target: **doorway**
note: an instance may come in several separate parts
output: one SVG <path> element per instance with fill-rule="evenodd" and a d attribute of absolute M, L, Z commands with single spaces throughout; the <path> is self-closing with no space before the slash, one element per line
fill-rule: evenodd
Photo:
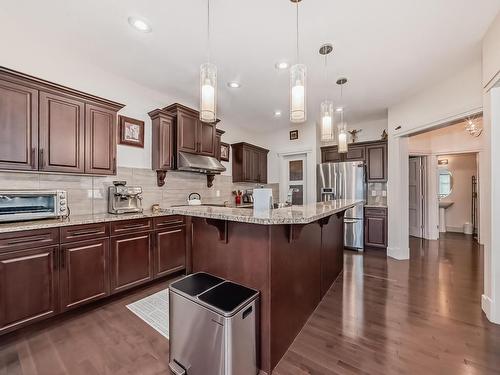
<path fill-rule="evenodd" d="M 307 200 L 307 194 L 308 190 L 307 183 L 307 154 L 296 154 L 294 155 L 289 155 L 283 156 L 282 163 L 283 167 L 282 169 L 281 184 L 284 188 L 280 190 L 280 200 L 283 202 L 287 201 L 289 192 L 292 192 L 292 205 L 303 205 Z"/>
<path fill-rule="evenodd" d="M 420 156 L 412 156 L 409 160 L 409 232 L 410 236 L 421 238 L 424 238 L 425 196 L 425 168 L 424 157 Z"/>

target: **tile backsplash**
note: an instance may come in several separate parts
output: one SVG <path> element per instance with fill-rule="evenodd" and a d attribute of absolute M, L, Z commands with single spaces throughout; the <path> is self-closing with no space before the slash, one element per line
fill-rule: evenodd
<path fill-rule="evenodd" d="M 127 185 L 142 185 L 144 193 L 143 206 L 147 211 L 155 203 L 159 203 L 163 207 L 185 203 L 190 192 L 196 192 L 200 194 L 204 203 L 222 203 L 226 201 L 234 204 L 233 190 L 246 190 L 261 186 L 260 184 L 249 184 L 241 183 L 233 184 L 231 176 L 216 175 L 212 188 L 207 188 L 205 175 L 195 173 L 172 171 L 168 171 L 165 185 L 159 188 L 156 184 L 156 171 L 146 169 L 119 167 L 115 176 L 88 176 L 24 172 L 0 172 L 0 190 L 25 189 L 59 189 L 68 191 L 68 202 L 72 215 L 107 213 L 107 202 L 108 188 L 115 180 L 122 180 L 127 181 Z M 270 184 L 265 187 L 272 187 L 275 200 L 279 200 L 279 184 Z"/>
<path fill-rule="evenodd" d="M 367 204 L 374 205 L 387 205 L 387 183 L 384 182 L 380 183 L 367 183 Z"/>

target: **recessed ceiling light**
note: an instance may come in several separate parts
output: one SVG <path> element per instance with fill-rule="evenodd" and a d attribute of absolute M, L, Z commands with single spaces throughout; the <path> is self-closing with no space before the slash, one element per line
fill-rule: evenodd
<path fill-rule="evenodd" d="M 280 118 L 282 114 L 281 110 L 275 110 L 274 113 L 274 117 L 279 118 Z"/>
<path fill-rule="evenodd" d="M 276 69 L 281 70 L 283 70 L 288 69 L 289 65 L 288 62 L 284 61 L 280 61 L 282 62 L 277 62 L 275 65 Z"/>
<path fill-rule="evenodd" d="M 232 81 L 227 83 L 227 86 L 231 88 L 240 88 L 241 86 L 240 82 Z"/>
<path fill-rule="evenodd" d="M 144 20 L 139 18 L 133 17 L 129 17 L 128 20 L 129 24 L 137 30 L 142 32 L 147 33 L 151 32 L 152 30 L 151 26 Z"/>
<path fill-rule="evenodd" d="M 336 112 L 342 112 L 343 111 L 343 107 L 338 107 L 337 109 L 336 107 Z"/>

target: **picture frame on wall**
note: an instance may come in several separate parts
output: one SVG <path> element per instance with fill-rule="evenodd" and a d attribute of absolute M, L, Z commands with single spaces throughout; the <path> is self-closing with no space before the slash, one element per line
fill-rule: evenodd
<path fill-rule="evenodd" d="M 144 121 L 143 121 L 120 115 L 119 118 L 119 138 L 118 143 L 122 145 L 126 145 L 135 147 L 144 148 L 144 133 L 145 125 Z"/>
<path fill-rule="evenodd" d="M 299 136 L 298 134 L 298 130 L 294 130 L 290 131 L 289 139 L 292 140 L 298 140 Z"/>
<path fill-rule="evenodd" d="M 221 149 L 220 150 L 220 157 L 221 161 L 224 161 L 229 162 L 230 149 L 230 145 L 227 143 L 221 142 L 220 145 Z"/>

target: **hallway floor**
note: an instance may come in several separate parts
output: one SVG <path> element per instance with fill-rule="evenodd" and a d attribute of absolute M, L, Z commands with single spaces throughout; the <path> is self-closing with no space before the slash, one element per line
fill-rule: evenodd
<path fill-rule="evenodd" d="M 500 374 L 500 327 L 488 322 L 480 307 L 483 279 L 481 250 L 471 236 L 451 233 L 442 236 L 439 241 L 428 241 L 415 238 L 410 239 L 411 261 L 396 261 L 374 252 L 367 252 L 363 255 L 350 252 L 346 253 L 344 275 L 331 289 L 277 367 L 275 372 L 281 375 L 300 374 Z"/>
<path fill-rule="evenodd" d="M 275 370 L 280 375 L 305 374 L 500 374 L 500 327 L 489 323 L 482 313 L 480 306 L 482 287 L 482 262 L 480 250 L 470 237 L 456 234 L 448 234 L 438 241 L 428 241 L 411 238 L 411 261 L 395 261 L 373 251 L 362 254 L 345 252 L 345 272 L 328 293 Z M 55 375 L 60 374 L 167 374 L 168 341 L 128 310 L 124 305 L 169 286 L 166 281 L 114 299 L 110 302 L 94 305 L 0 338 L 0 375 L 31 374 Z"/>

